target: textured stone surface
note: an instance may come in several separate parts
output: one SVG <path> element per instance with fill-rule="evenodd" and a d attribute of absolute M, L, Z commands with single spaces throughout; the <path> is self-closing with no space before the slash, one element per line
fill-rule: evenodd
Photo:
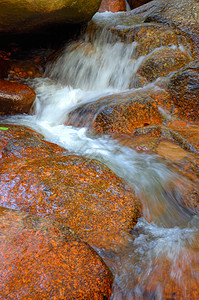
<path fill-rule="evenodd" d="M 133 135 L 134 129 L 141 127 L 148 126 L 152 124 L 158 124 L 162 123 L 162 118 L 157 106 L 162 106 L 169 111 L 172 110 L 172 105 L 169 94 L 162 90 L 141 90 L 143 91 L 129 92 L 105 97 L 94 103 L 85 105 L 77 109 L 69 115 L 69 118 L 66 124 L 78 126 L 88 126 L 98 132 L 115 134 L 116 133 Z"/>
<path fill-rule="evenodd" d="M 24 161 L 32 160 L 39 157 L 41 159 L 53 155 L 66 154 L 67 152 L 66 150 L 60 147 L 55 144 L 47 142 L 43 140 L 43 136 L 36 132 L 23 126 L 20 126 L 8 124 L 0 124 L 0 128 L 2 127 L 6 130 L 0 130 L 0 162 L 20 159 L 21 162 Z"/>
<path fill-rule="evenodd" d="M 0 142 L 1 158 L 1 167 L 0 171 L 1 175 L 0 204 L 5 207 L 12 208 L 55 220 L 69 226 L 85 240 L 94 245 L 109 247 L 110 239 L 116 239 L 116 243 L 122 241 L 122 232 L 128 232 L 136 223 L 141 211 L 140 203 L 131 189 L 109 169 L 99 162 L 78 156 L 69 155 L 61 148 L 55 145 L 41 140 L 42 136 L 22 127 L 12 125 L 0 124 L 4 129 L 9 128 L 6 130 L 0 130 L 1 138 Z"/>
<path fill-rule="evenodd" d="M 29 87 L 28 86 L 23 84 L 10 82 L 8 81 L 0 80 L 0 115 L 9 114 L 23 113 L 27 113 L 30 109 L 36 96 L 34 91 Z"/>
<path fill-rule="evenodd" d="M 188 55 L 183 51 L 179 49 L 168 48 L 164 47 L 156 50 L 151 54 L 148 56 L 139 69 L 138 72 L 148 80 L 153 81 L 159 77 L 162 77 L 166 76 L 170 73 L 179 69 L 189 63 L 190 59 Z"/>
<path fill-rule="evenodd" d="M 95 251 L 75 236 L 70 229 L 60 224 L 56 223 L 20 212 L 0 208 L 0 266 L 0 298 L 12 300 L 21 299 L 73 299 L 109 299 L 111 293 L 112 275 Z"/>
<path fill-rule="evenodd" d="M 171 77 L 170 82 L 168 88 L 170 91 L 173 100 L 178 110 L 177 113 L 180 117 L 189 121 L 198 121 L 199 103 L 199 62 L 198 60 L 189 64 L 177 72 Z"/>
<path fill-rule="evenodd" d="M 110 11 L 114 13 L 120 11 L 125 11 L 126 9 L 126 5 L 125 0 L 102 0 L 101 7 L 100 5 L 99 12 Z"/>
<path fill-rule="evenodd" d="M 133 16 L 145 18 L 145 22 L 158 22 L 166 23 L 170 25 L 173 25 L 181 30 L 185 33 L 192 37 L 194 41 L 198 44 L 199 42 L 199 17 L 198 19 L 199 11 L 199 4 L 198 0 L 159 0 L 151 1 L 144 6 L 139 7 L 130 12 Z"/>
<path fill-rule="evenodd" d="M 181 144 L 184 149 L 192 151 L 196 153 L 198 153 L 199 151 L 199 126 L 195 124 L 191 124 L 187 122 L 179 120 L 175 120 L 168 123 L 168 127 L 171 129 L 171 133 L 173 137 L 177 142 Z"/>
<path fill-rule="evenodd" d="M 0 2 L 0 32 L 25 32 L 43 26 L 56 24 L 63 23 L 78 23 L 85 22 L 89 21 L 94 14 L 98 9 L 102 0 L 77 0 L 79 1 L 71 0 L 57 0 L 53 1 L 43 0 L 31 0 L 27 1 L 19 0 L 18 1 L 12 0 L 6 0 Z"/>

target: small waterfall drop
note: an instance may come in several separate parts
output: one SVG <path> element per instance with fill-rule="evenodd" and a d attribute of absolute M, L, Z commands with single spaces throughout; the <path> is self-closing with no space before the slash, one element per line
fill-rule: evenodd
<path fill-rule="evenodd" d="M 87 128 L 76 128 L 64 125 L 68 114 L 77 107 L 85 103 L 93 102 L 104 96 L 129 90 L 132 86 L 132 81 L 139 67 L 146 57 L 142 56 L 137 59 L 135 42 L 127 44 L 105 29 L 111 24 L 119 27 L 118 19 L 120 14 L 107 13 L 96 14 L 90 24 L 85 35 L 78 40 L 67 45 L 58 59 L 49 65 L 44 78 L 40 78 L 31 82 L 35 89 L 37 96 L 33 109 L 32 115 L 26 116 L 15 116 L 8 118 L 2 118 L 2 122 L 22 124 L 31 127 L 44 135 L 47 140 L 55 143 L 75 153 L 100 160 L 128 183 L 142 199 L 144 208 L 144 215 L 132 233 L 132 239 L 123 253 L 107 253 L 100 249 L 96 249 L 103 258 L 112 271 L 115 277 L 112 300 L 135 299 L 162 299 L 162 290 L 165 283 L 165 278 L 158 278 L 157 268 L 165 267 L 169 280 L 172 279 L 176 284 L 185 285 L 182 270 L 186 270 L 196 262 L 196 256 L 198 233 L 198 222 L 197 215 L 192 222 L 193 212 L 179 206 L 175 195 L 170 192 L 170 183 L 178 179 L 176 174 L 168 168 L 166 164 L 156 156 L 141 154 L 127 147 L 122 146 L 116 141 L 111 139 L 107 136 L 97 137 L 88 136 Z M 197 270 L 189 269 L 188 275 L 197 284 L 199 280 Z M 156 284 L 151 292 L 149 285 L 154 275 Z M 162 208 L 162 214 L 157 217 L 157 208 L 160 204 Z M 194 254 L 192 260 L 190 256 L 191 250 Z M 147 219 L 148 217 L 152 222 L 148 224 Z"/>

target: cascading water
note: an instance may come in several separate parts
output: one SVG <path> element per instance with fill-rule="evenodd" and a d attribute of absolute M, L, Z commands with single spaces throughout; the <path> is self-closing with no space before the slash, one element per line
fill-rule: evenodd
<path fill-rule="evenodd" d="M 121 14 L 104 13 L 96 15 L 88 28 L 86 33 L 81 39 L 66 46 L 61 55 L 56 62 L 48 66 L 46 73 L 46 77 L 35 80 L 31 83 L 34 87 L 37 94 L 37 98 L 34 104 L 32 116 L 17 116 L 5 119 L 3 117 L 3 122 L 8 122 L 27 125 L 42 133 L 47 140 L 56 143 L 70 151 L 100 160 L 132 186 L 138 195 L 143 195 L 144 216 L 138 223 L 136 227 L 132 232 L 132 239 L 123 252 L 110 253 L 97 249 L 100 254 L 112 271 L 115 277 L 112 300 L 129 299 L 162 299 L 162 290 L 167 280 L 173 280 L 175 284 L 188 287 L 186 280 L 183 276 L 183 272 L 188 271 L 189 276 L 197 285 L 199 280 L 197 270 L 192 266 L 197 262 L 196 258 L 197 254 L 198 220 L 197 216 L 193 217 L 192 211 L 182 208 L 178 203 L 175 195 L 169 192 L 169 183 L 175 180 L 176 174 L 168 169 L 166 165 L 157 157 L 145 154 L 140 154 L 127 147 L 119 145 L 117 141 L 111 139 L 107 136 L 99 137 L 91 137 L 87 135 L 87 128 L 76 128 L 64 125 L 68 114 L 81 104 L 95 101 L 103 96 L 127 90 L 133 87 L 133 78 L 145 57 L 136 58 L 136 43 L 125 44 L 105 29 L 110 24 L 118 26 L 118 17 Z M 168 278 L 158 278 L 157 268 L 166 268 L 166 274 Z M 157 216 L 157 205 L 164 207 L 162 215 Z M 150 291 L 150 283 L 155 278 L 156 285 Z M 153 222 L 148 223 L 144 217 L 150 217 Z M 95 28 L 102 24 L 104 29 Z"/>

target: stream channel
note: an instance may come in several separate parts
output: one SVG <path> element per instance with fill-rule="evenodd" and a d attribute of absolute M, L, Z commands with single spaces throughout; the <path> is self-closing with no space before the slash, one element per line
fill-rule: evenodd
<path fill-rule="evenodd" d="M 175 294 L 177 289 L 183 290 L 183 299 L 188 299 L 189 289 L 199 285 L 198 262 L 198 246 L 199 218 L 188 209 L 182 207 L 178 202 L 177 195 L 166 192 L 169 181 L 174 183 L 177 175 L 157 156 L 137 152 L 127 147 L 119 145 L 117 141 L 107 135 L 101 136 L 91 136 L 88 132 L 87 127 L 79 128 L 65 125 L 69 113 L 81 105 L 93 102 L 108 95 L 124 92 L 130 89 L 136 90 L 136 85 L 132 85 L 132 79 L 145 57 L 142 56 L 136 59 L 136 42 L 126 44 L 106 29 L 109 25 L 117 27 L 124 23 L 119 14 L 106 13 L 96 14 L 90 23 L 85 34 L 76 41 L 67 45 L 55 63 L 48 66 L 45 76 L 28 82 L 34 89 L 37 95 L 31 115 L 20 115 L 3 118 L 2 122 L 21 124 L 29 127 L 43 134 L 46 140 L 57 144 L 74 153 L 99 160 L 105 164 L 117 175 L 122 178 L 134 189 L 137 194 L 141 193 L 145 195 L 143 202 L 143 217 L 139 219 L 137 224 L 131 233 L 132 238 L 122 252 L 116 250 L 114 254 L 102 249 L 95 249 L 104 260 L 114 275 L 112 300 L 133 299 L 176 299 Z M 165 291 L 170 281 L 174 282 L 175 288 L 173 296 L 167 297 Z M 155 88 L 155 81 L 141 89 Z M 162 214 L 158 213 L 157 208 L 163 204 L 164 209 Z"/>

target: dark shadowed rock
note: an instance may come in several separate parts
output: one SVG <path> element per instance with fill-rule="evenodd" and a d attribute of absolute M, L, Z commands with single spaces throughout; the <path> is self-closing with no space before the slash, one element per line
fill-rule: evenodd
<path fill-rule="evenodd" d="M 133 9 L 137 7 L 141 6 L 151 1 L 152 0 L 127 0 L 127 1 L 129 4 L 131 9 Z"/>
<path fill-rule="evenodd" d="M 170 25 L 173 25 L 178 28 L 187 35 L 191 36 L 197 45 L 199 42 L 199 17 L 198 19 L 199 11 L 199 4 L 198 0 L 153 0 L 143 6 L 137 8 L 131 12 L 132 15 L 140 18 L 144 18 L 146 22 L 159 22 L 166 23 Z"/>
<path fill-rule="evenodd" d="M 6 0 L 0 3 L 0 32 L 5 32 L 20 33 L 25 32 L 49 25 L 52 25 L 68 23 L 80 23 L 89 21 L 94 14 L 98 9 L 102 0 L 77 0 L 79 1 L 71 0 L 61 0 L 49 1 L 48 0 L 24 1 Z"/>
<path fill-rule="evenodd" d="M 0 115 L 8 114 L 27 113 L 30 109 L 34 101 L 35 97 L 36 96 L 34 91 L 28 86 L 20 83 L 15 83 L 7 81 L 1 80 L 0 81 Z"/>
<path fill-rule="evenodd" d="M 109 299 L 111 294 L 112 276 L 110 272 L 96 252 L 75 236 L 73 232 L 68 228 L 60 224 L 56 223 L 20 212 L 3 208 L 0 208 L 0 246 L 1 250 L 0 255 L 1 264 L 0 273 L 0 298 L 13 300 L 20 299 L 90 299 Z"/>

